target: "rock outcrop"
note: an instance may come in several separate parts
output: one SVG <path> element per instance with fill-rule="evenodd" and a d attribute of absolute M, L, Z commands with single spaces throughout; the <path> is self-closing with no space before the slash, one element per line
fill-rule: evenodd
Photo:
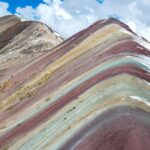
<path fill-rule="evenodd" d="M 117 20 L 111 19 L 99 21 L 86 29 L 78 33 L 54 48 L 49 50 L 51 46 L 59 43 L 61 38 L 54 36 L 50 30 L 41 23 L 30 22 L 18 23 L 0 34 L 0 40 L 5 42 L 0 42 L 1 48 L 0 62 L 4 61 L 0 63 L 0 67 L 4 69 L 8 67 L 9 69 L 5 71 L 6 76 L 2 77 L 0 91 L 0 149 L 25 150 L 42 150 L 46 149 L 53 150 L 131 150 L 150 150 L 150 53 L 150 44 L 142 38 L 134 33 L 124 24 Z M 60 39 L 54 44 L 52 44 L 51 35 L 55 40 Z M 5 62 L 6 58 L 8 58 L 9 63 Z"/>
<path fill-rule="evenodd" d="M 33 62 L 34 59 L 46 53 L 51 50 L 50 49 L 59 44 L 63 41 L 63 38 L 62 38 L 54 33 L 51 29 L 42 23 L 38 22 L 29 21 L 25 21 L 21 22 L 18 17 L 14 16 L 8 16 L 0 18 L 0 70 L 0 78 L 5 78 L 13 72 L 15 72 L 30 62 Z"/>

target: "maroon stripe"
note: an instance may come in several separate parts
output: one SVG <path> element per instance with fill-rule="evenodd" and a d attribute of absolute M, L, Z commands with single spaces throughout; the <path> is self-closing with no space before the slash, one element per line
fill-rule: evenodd
<path fill-rule="evenodd" d="M 48 54 L 43 58 L 41 60 L 30 66 L 25 70 L 22 72 L 16 75 L 10 79 L 9 78 L 9 83 L 11 83 L 11 86 L 5 88 L 3 91 L 0 91 L 0 93 L 2 92 L 3 94 L 1 95 L 1 99 L 5 99 L 7 96 L 12 94 L 15 90 L 20 88 L 23 83 L 24 83 L 30 78 L 36 75 L 37 73 L 38 72 L 44 70 L 47 66 L 48 65 L 53 62 L 72 49 L 74 46 L 79 44 L 80 43 L 91 34 L 92 34 L 101 28 L 109 24 L 115 23 L 120 25 L 120 26 L 124 27 L 131 32 L 127 27 L 127 26 L 119 21 L 118 21 L 114 19 L 108 19 L 107 21 L 103 22 L 103 20 L 99 21 L 94 24 L 90 26 L 86 29 L 80 32 L 79 32 L 67 40 L 63 42 L 63 43 L 59 45 L 55 48 L 54 48 L 50 51 L 57 49 L 57 50 L 52 53 Z"/>
<path fill-rule="evenodd" d="M 147 73 L 147 72 L 133 65 L 128 64 L 130 65 L 123 65 L 116 68 L 113 68 L 108 70 L 93 77 L 89 80 L 85 82 L 81 85 L 53 103 L 43 110 L 37 114 L 37 115 L 30 119 L 26 121 L 20 125 L 12 129 L 1 137 L 0 138 L 0 147 L 4 147 L 6 145 L 11 144 L 9 143 L 13 144 L 16 138 L 22 135 L 26 134 L 31 130 L 40 125 L 41 123 L 46 121 L 55 113 L 69 103 L 74 100 L 81 94 L 90 88 L 98 83 L 111 77 L 116 75 L 125 73 L 133 75 L 145 80 L 150 81 L 150 77 Z"/>
<path fill-rule="evenodd" d="M 60 68 L 58 74 L 58 71 L 55 72 L 48 82 L 38 89 L 37 88 L 38 92 L 36 94 L 29 98 L 27 98 L 14 105 L 12 110 L 5 111 L 0 113 L 0 120 L 5 120 L 12 116 L 13 114 L 17 113 L 27 107 L 30 106 L 39 100 L 46 95 L 51 93 L 66 82 L 68 82 L 75 78 L 76 77 L 87 71 L 103 62 L 112 58 L 113 56 L 114 55 L 117 59 L 117 54 L 118 56 L 118 57 L 125 56 L 131 55 L 135 54 L 139 54 L 150 55 L 150 52 L 146 50 L 143 50 L 136 48 L 137 43 L 133 42 L 125 42 L 125 43 L 118 45 L 115 47 L 110 51 L 109 50 L 101 54 L 101 52 L 100 50 L 97 54 L 96 52 L 91 58 L 91 54 L 88 52 L 86 53 L 89 53 L 89 57 L 86 57 L 83 62 L 82 56 L 79 60 L 74 60 L 74 63 L 70 64 L 68 63 L 67 65 L 69 64 L 69 68 L 65 65 Z M 70 70 L 69 72 L 67 71 Z"/>
<path fill-rule="evenodd" d="M 14 76 L 12 75 L 11 79 L 9 80 L 11 84 L 11 87 L 9 86 L 10 89 L 5 89 L 5 91 L 1 91 L 4 93 L 2 94 L 4 94 L 6 90 L 7 93 L 5 94 L 9 95 L 14 92 L 17 88 L 20 88 L 20 85 L 24 83 L 27 79 L 37 74 L 37 71 L 40 71 L 47 67 L 46 66 L 50 64 L 56 60 L 58 59 L 69 51 L 71 51 L 75 45 L 78 45 L 80 43 L 92 33 L 90 32 L 94 32 L 97 30 L 93 28 L 95 27 L 93 25 L 91 29 L 89 26 L 89 28 L 79 32 L 68 39 L 64 41 L 64 42 L 59 45 L 55 47 L 50 50 L 51 51 L 55 51 L 52 53 L 50 51 L 50 55 L 49 53 L 43 58 L 37 62 L 36 62 L 32 65 L 27 68 L 27 69 L 20 73 Z M 6 97 L 2 97 L 3 99 Z M 40 58 L 42 56 L 41 54 Z M 44 53 L 43 55 L 45 55 Z"/>
<path fill-rule="evenodd" d="M 83 40 L 89 36 L 91 32 L 89 27 L 88 31 L 87 29 L 80 32 L 73 36 L 67 40 L 66 40 L 61 44 L 50 50 L 55 52 L 48 54 L 43 58 L 36 62 L 32 65 L 31 65 L 26 69 L 20 73 L 14 76 L 12 75 L 13 76 L 9 79 L 9 83 L 11 83 L 11 87 L 9 84 L 8 88 L 5 88 L 5 90 L 0 91 L 0 93 L 2 92 L 3 96 L 2 94 L 1 99 L 5 99 L 7 96 L 12 94 L 15 90 L 20 88 L 23 83 L 24 83 L 30 78 L 34 76 L 39 72 L 43 70 L 50 64 L 58 59 L 69 51 L 71 51 L 75 45 L 77 45 L 83 41 Z"/>
<path fill-rule="evenodd" d="M 68 150 L 72 149 L 77 150 L 105 150 L 109 149 L 114 150 L 119 150 L 123 149 L 130 150 L 136 149 L 134 150 L 149 150 L 150 148 L 150 135 L 149 137 L 150 131 L 150 113 L 147 112 L 143 110 L 136 108 L 132 108 L 128 106 L 118 106 L 110 109 L 100 115 L 94 119 L 88 124 L 85 126 L 72 137 L 61 148 L 61 150 Z"/>

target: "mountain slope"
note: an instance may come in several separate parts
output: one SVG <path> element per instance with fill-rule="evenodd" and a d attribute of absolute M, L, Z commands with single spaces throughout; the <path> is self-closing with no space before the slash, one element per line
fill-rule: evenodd
<path fill-rule="evenodd" d="M 0 32 L 2 28 L 3 30 L 0 34 L 0 75 L 3 76 L 5 75 L 5 77 L 11 72 L 22 67 L 29 62 L 33 61 L 36 58 L 48 52 L 49 50 L 63 41 L 63 39 L 55 34 L 51 29 L 42 23 L 38 22 L 28 21 L 21 22 L 17 17 L 13 16 L 9 16 L 5 17 L 0 18 Z M 6 26 L 5 30 L 3 26 Z"/>
<path fill-rule="evenodd" d="M 108 19 L 99 21 L 65 41 L 61 44 L 33 60 L 25 64 L 20 69 L 16 68 L 7 77 L 1 81 L 0 96 L 0 148 L 6 148 L 18 150 L 34 149 L 67 150 L 73 149 L 82 150 L 90 150 L 97 149 L 104 150 L 108 149 L 115 150 L 125 149 L 126 150 L 142 150 L 150 150 L 150 104 L 150 44 L 134 33 L 124 24 L 114 19 Z M 32 32 L 24 36 L 27 37 L 33 36 Z M 21 55 L 19 49 L 14 53 Z M 24 49 L 24 46 L 20 46 L 22 50 Z M 6 51 L 11 51 L 10 47 Z M 17 41 L 16 39 L 12 44 Z"/>

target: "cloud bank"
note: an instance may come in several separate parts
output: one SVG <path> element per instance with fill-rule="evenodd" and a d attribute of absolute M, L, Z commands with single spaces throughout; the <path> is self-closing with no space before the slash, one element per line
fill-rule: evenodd
<path fill-rule="evenodd" d="M 81 0 L 43 0 L 43 2 L 39 4 L 36 8 L 32 8 L 32 6 L 27 6 L 23 8 L 20 7 L 16 8 L 16 14 L 27 20 L 34 20 L 41 21 L 45 23 L 64 37 L 67 38 L 79 31 L 85 28 L 94 22 L 98 20 L 110 17 L 114 17 L 118 18 L 122 21 L 129 25 L 132 30 L 143 36 L 149 40 L 150 42 L 150 21 L 149 19 L 150 15 L 149 11 L 150 7 L 150 1 L 148 0 L 126 0 L 122 1 L 118 0 Z M 8 10 L 9 5 L 6 3 L 1 3 L 0 1 L 0 16 L 11 13 Z"/>
<path fill-rule="evenodd" d="M 30 6 L 23 8 L 18 7 L 16 10 L 16 13 L 22 17 L 28 20 L 36 20 L 41 21 L 45 23 L 62 35 L 62 36 L 67 37 L 71 36 L 72 35 L 86 27 L 94 22 L 100 18 L 102 18 L 99 16 L 101 16 L 99 11 L 95 11 L 93 10 L 98 10 L 101 8 L 99 3 L 95 0 L 75 0 L 77 1 L 71 0 L 67 0 L 63 1 L 59 0 L 52 0 L 54 1 L 48 0 L 43 0 L 43 3 L 40 4 L 34 9 Z"/>
<path fill-rule="evenodd" d="M 2 16 L 12 14 L 8 11 L 9 5 L 10 4 L 3 2 L 1 2 L 0 0 L 0 18 Z"/>

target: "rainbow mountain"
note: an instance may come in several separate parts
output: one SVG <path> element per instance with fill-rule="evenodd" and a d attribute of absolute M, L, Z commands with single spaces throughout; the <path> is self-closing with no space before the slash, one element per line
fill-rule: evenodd
<path fill-rule="evenodd" d="M 66 40 L 56 34 L 48 27 L 41 23 L 28 21 L 23 23 L 15 16 L 0 17 L 0 149 L 4 150 L 8 149 L 13 150 L 134 150 L 150 150 L 150 43 L 135 33 L 125 24 L 117 20 L 112 18 L 105 20 L 101 20 L 97 22 Z"/>

